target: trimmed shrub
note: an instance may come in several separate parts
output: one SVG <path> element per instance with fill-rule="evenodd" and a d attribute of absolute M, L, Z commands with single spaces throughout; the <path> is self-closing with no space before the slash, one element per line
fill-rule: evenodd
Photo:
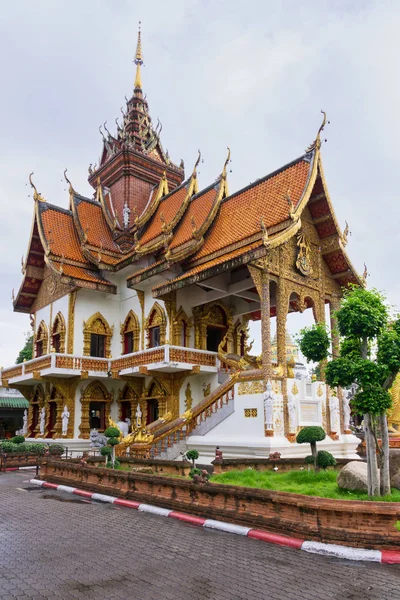
<path fill-rule="evenodd" d="M 314 464 L 314 457 L 311 455 L 307 455 L 309 456 L 306 456 L 304 460 L 305 462 L 305 464 L 309 465 Z"/>
<path fill-rule="evenodd" d="M 317 465 L 321 468 L 325 470 L 327 468 L 331 466 L 335 466 L 336 464 L 336 460 L 332 454 L 327 451 L 323 450 L 317 452 Z"/>
<path fill-rule="evenodd" d="M 109 446 L 104 446 L 100 449 L 100 453 L 102 456 L 106 456 L 110 457 L 112 454 L 112 448 Z"/>
<path fill-rule="evenodd" d="M 120 436 L 120 431 L 118 428 L 114 427 L 109 427 L 104 431 L 104 435 L 108 438 L 119 438 Z"/>
<path fill-rule="evenodd" d="M 63 454 L 64 450 L 64 446 L 60 444 L 52 444 L 50 445 L 49 446 L 49 451 L 50 455 L 60 456 Z"/>
<path fill-rule="evenodd" d="M 25 437 L 22 435 L 18 435 L 11 438 L 10 442 L 16 444 L 21 444 L 25 442 Z"/>
<path fill-rule="evenodd" d="M 197 468 L 192 468 L 189 473 L 189 477 L 192 478 L 196 475 L 201 475 L 201 470 Z"/>
<path fill-rule="evenodd" d="M 112 469 L 118 469 L 120 466 L 120 460 L 119 462 L 116 458 L 113 463 L 110 461 L 107 462 L 106 467 Z"/>
<path fill-rule="evenodd" d="M 193 468 L 195 468 L 195 462 L 199 457 L 199 453 L 197 450 L 193 449 L 186 452 L 186 456 L 188 460 L 191 460 L 193 464 Z"/>
<path fill-rule="evenodd" d="M 307 426 L 302 429 L 297 435 L 296 440 L 299 444 L 305 443 L 309 443 L 311 448 L 312 455 L 314 459 L 314 466 L 317 471 L 319 467 L 317 461 L 317 451 L 316 442 L 324 440 L 326 436 L 325 432 L 323 428 L 319 426 Z"/>

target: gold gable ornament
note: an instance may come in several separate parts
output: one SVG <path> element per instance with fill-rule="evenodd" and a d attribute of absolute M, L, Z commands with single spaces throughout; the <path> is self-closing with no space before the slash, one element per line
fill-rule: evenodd
<path fill-rule="evenodd" d="M 311 251 L 310 244 L 306 238 L 302 230 L 297 233 L 297 245 L 298 249 L 296 261 L 296 266 L 299 271 L 305 276 L 310 276 L 313 274 L 313 270 L 311 260 Z"/>

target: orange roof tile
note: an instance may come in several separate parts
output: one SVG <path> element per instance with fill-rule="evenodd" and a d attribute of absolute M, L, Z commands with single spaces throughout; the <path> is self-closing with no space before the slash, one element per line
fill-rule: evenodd
<path fill-rule="evenodd" d="M 99 247 L 101 246 L 105 249 L 119 254 L 120 250 L 116 243 L 113 241 L 111 233 L 104 216 L 101 205 L 90 201 L 81 200 L 76 203 L 76 209 L 83 232 L 86 232 L 88 244 Z"/>
<path fill-rule="evenodd" d="M 174 232 L 174 235 L 170 247 L 172 249 L 192 239 L 192 233 L 193 229 L 192 220 L 192 215 L 194 218 L 196 229 L 198 229 L 202 226 L 210 212 L 218 191 L 217 187 L 213 187 L 204 192 L 201 192 L 192 198 L 184 215 Z"/>
<path fill-rule="evenodd" d="M 297 205 L 306 187 L 310 173 L 311 163 L 302 158 L 280 171 L 265 178 L 230 196 L 222 202 L 216 218 L 205 239 L 205 243 L 191 259 L 193 261 L 212 253 L 261 231 L 261 226 L 260 222 L 262 218 L 268 228 L 289 218 L 289 205 L 285 196 L 289 192 L 293 205 Z"/>
<path fill-rule="evenodd" d="M 180 276 L 162 283 L 152 288 L 155 291 L 165 286 L 185 279 L 191 276 L 207 270 L 217 265 L 228 261 L 234 258 L 241 256 L 254 249 L 261 246 L 262 244 L 261 240 L 257 240 L 251 244 L 239 248 L 214 259 L 203 263 L 194 267 Z"/>
<path fill-rule="evenodd" d="M 139 241 L 142 246 L 154 239 L 162 233 L 162 228 L 161 230 L 162 222 L 160 216 L 162 214 L 167 225 L 173 220 L 182 204 L 187 194 L 187 189 L 185 185 L 183 185 L 170 193 L 161 201 L 150 222 Z"/>
<path fill-rule="evenodd" d="M 98 274 L 94 271 L 83 267 L 72 266 L 74 265 L 63 264 L 63 275 L 84 281 L 86 281 L 111 287 L 116 287 L 111 283 L 104 279 Z"/>
<path fill-rule="evenodd" d="M 42 223 L 42 230 L 46 239 L 47 243 L 50 247 L 51 253 L 58 256 L 85 263 L 87 262 L 83 255 L 73 219 L 72 212 L 54 207 L 46 203 L 41 206 L 39 213 Z"/>

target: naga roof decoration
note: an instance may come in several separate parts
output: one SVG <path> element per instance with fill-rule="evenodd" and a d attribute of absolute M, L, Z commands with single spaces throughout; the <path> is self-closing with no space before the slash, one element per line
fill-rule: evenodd
<path fill-rule="evenodd" d="M 116 287 L 107 279 L 107 273 L 132 265 L 127 281 L 128 287 L 136 287 L 162 272 L 164 281 L 153 280 L 153 296 L 160 297 L 174 289 L 202 281 L 213 275 L 263 257 L 273 248 L 298 235 L 301 239 L 302 221 L 311 221 L 318 234 L 321 253 L 332 277 L 341 285 L 362 282 L 349 260 L 344 248 L 347 241 L 348 225 L 342 233 L 333 210 L 326 184 L 320 155 L 321 133 L 326 123 L 326 114 L 314 141 L 301 157 L 229 196 L 227 177 L 227 169 L 230 159 L 229 149 L 221 174 L 214 183 L 199 191 L 197 169 L 201 156 L 200 152 L 190 177 L 183 182 L 183 169 L 171 163 L 159 140 L 160 128 L 153 130 L 142 88 L 140 67 L 143 63 L 140 31 L 135 58 L 136 72 L 134 93 L 128 103 L 123 125 L 114 138 L 110 133 L 105 139 L 99 168 L 90 172 L 89 182 L 95 189 L 95 199 L 86 198 L 75 191 L 65 172 L 65 177 L 69 185 L 70 208 L 66 210 L 47 203 L 37 190 L 30 175 L 34 201 L 34 215 L 28 252 L 22 264 L 23 280 L 14 302 L 14 310 L 22 312 L 32 312 L 43 281 L 51 276 L 71 288 L 84 287 L 116 294 Z M 143 258 L 135 269 L 133 264 Z"/>

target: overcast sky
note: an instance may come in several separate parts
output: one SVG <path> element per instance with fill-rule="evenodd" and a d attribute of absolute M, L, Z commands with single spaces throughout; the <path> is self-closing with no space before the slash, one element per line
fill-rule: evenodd
<path fill-rule="evenodd" d="M 352 233 L 347 249 L 356 268 L 362 272 L 365 261 L 369 272 L 368 285 L 385 291 L 391 304 L 399 305 L 400 280 L 398 276 L 400 206 L 397 177 L 399 156 L 400 118 L 399 49 L 400 1 L 275 0 L 145 0 L 16 0 L 12 2 L 0 1 L 1 118 L 0 199 L 0 365 L 13 364 L 29 327 L 29 316 L 12 312 L 11 294 L 21 283 L 20 261 L 27 248 L 34 206 L 27 183 L 31 170 L 38 189 L 50 203 L 67 206 L 68 196 L 62 174 L 65 167 L 76 191 L 91 196 L 86 174 L 89 163 L 97 161 L 102 146 L 98 126 L 106 120 L 111 131 L 126 96 L 132 93 L 138 20 L 142 20 L 142 36 L 145 67 L 141 74 L 154 122 L 159 117 L 163 124 L 162 140 L 173 161 L 183 159 L 189 173 L 200 148 L 204 157 L 199 176 L 202 188 L 214 180 L 221 171 L 228 145 L 233 154 L 229 183 L 231 193 L 297 157 L 314 138 L 321 120 L 320 109 L 326 110 L 330 121 L 322 151 L 327 183 L 340 224 L 347 219 Z M 296 330 L 298 320 L 288 322 Z"/>

